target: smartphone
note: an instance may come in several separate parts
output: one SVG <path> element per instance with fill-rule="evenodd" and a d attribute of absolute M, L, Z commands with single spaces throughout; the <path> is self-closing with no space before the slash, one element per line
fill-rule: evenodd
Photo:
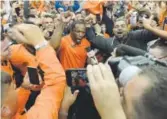
<path fill-rule="evenodd" d="M 77 69 L 70 69 L 66 70 L 66 74 L 67 84 L 69 87 L 83 87 L 88 86 L 88 80 L 86 72 L 86 69 L 84 68 L 81 68 Z"/>
<path fill-rule="evenodd" d="M 36 68 L 30 67 L 26 67 L 28 68 L 28 72 L 30 83 L 38 85 L 40 84 L 39 79 L 38 72 Z"/>

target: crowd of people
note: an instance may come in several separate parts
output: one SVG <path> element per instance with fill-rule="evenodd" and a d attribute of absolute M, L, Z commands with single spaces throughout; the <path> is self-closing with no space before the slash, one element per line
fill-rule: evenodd
<path fill-rule="evenodd" d="M 167 1 L 156 1 L 150 0 L 146 1 L 130 0 L 109 0 L 111 1 L 100 0 L 96 1 L 92 0 L 76 1 L 38 0 L 31 1 L 15 0 L 1 0 L 1 9 L 0 7 L 1 19 L 1 119 L 8 119 L 83 119 L 87 118 L 109 119 L 167 119 L 167 27 Z M 111 66 L 109 62 L 117 58 L 128 57 L 142 56 L 155 63 L 144 63 L 142 59 L 137 66 L 132 66 L 125 67 L 116 77 L 115 67 Z M 70 69 L 80 69 L 86 68 L 86 76 L 81 80 L 83 85 L 79 88 L 73 88 L 67 84 L 69 79 L 65 72 Z M 38 70 L 39 84 L 31 84 L 28 72 L 29 66 Z M 87 103 L 87 95 L 89 99 L 91 103 Z M 76 86 L 78 83 L 72 82 Z M 93 111 L 89 108 L 95 108 Z"/>

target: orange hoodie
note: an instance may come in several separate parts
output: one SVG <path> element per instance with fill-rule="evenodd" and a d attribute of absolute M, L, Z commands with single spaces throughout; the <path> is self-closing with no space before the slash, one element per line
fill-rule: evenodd
<path fill-rule="evenodd" d="M 49 45 L 37 51 L 36 52 L 35 60 L 40 67 L 44 72 L 44 77 L 45 85 L 36 99 L 35 103 L 26 114 L 22 115 L 21 115 L 17 113 L 14 119 L 57 119 L 58 117 L 58 113 L 63 96 L 64 90 L 66 83 L 65 78 L 65 74 L 63 69 L 61 65 L 56 56 L 56 54 L 53 48 Z M 12 60 L 18 65 L 16 66 L 20 66 L 21 63 L 22 62 L 21 59 L 26 59 L 26 57 L 32 61 L 35 61 L 30 58 L 31 56 L 32 55 L 25 53 L 27 52 L 22 52 L 25 49 L 22 45 L 18 45 L 18 49 L 21 49 L 22 51 L 18 50 L 20 51 L 17 51 L 25 55 L 22 55 L 24 56 L 18 55 L 20 57 L 14 57 L 18 59 Z M 33 63 L 30 63 L 30 65 L 33 65 Z M 19 58 L 21 62 L 19 63 Z M 23 66 L 22 69 L 24 69 Z"/>

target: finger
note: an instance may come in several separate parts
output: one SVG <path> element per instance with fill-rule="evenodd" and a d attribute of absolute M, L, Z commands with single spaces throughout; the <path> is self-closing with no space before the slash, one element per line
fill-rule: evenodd
<path fill-rule="evenodd" d="M 16 38 L 15 40 L 19 43 L 28 43 L 26 38 L 24 36 L 20 31 L 17 30 L 19 29 L 13 28 L 11 31 L 15 34 Z"/>
<path fill-rule="evenodd" d="M 100 69 L 99 65 L 94 65 L 93 68 L 93 74 L 96 82 L 101 82 L 103 80 L 103 76 Z"/>
<path fill-rule="evenodd" d="M 104 65 L 105 64 L 100 63 L 99 66 L 101 70 L 102 74 L 104 78 L 102 79 L 107 80 L 111 80 L 115 82 L 115 79 L 113 74 L 111 70 Z"/>
<path fill-rule="evenodd" d="M 87 68 L 87 74 L 90 85 L 94 84 L 95 82 L 95 80 L 93 74 L 93 70 L 92 65 L 88 65 Z"/>
<path fill-rule="evenodd" d="M 74 96 L 76 99 L 79 93 L 79 90 L 75 90 L 73 96 L 74 94 Z"/>
<path fill-rule="evenodd" d="M 149 19 L 152 20 L 153 20 L 154 16 L 155 15 L 151 15 Z"/>

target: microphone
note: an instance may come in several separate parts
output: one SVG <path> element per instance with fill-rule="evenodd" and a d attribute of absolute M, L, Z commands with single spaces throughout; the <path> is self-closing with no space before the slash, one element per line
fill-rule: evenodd
<path fill-rule="evenodd" d="M 139 55 L 144 56 L 148 53 L 146 51 L 142 50 L 141 49 L 126 45 L 122 44 L 121 44 L 117 46 L 116 51 L 116 56 L 126 56 L 124 55 L 131 56 L 138 56 Z"/>

